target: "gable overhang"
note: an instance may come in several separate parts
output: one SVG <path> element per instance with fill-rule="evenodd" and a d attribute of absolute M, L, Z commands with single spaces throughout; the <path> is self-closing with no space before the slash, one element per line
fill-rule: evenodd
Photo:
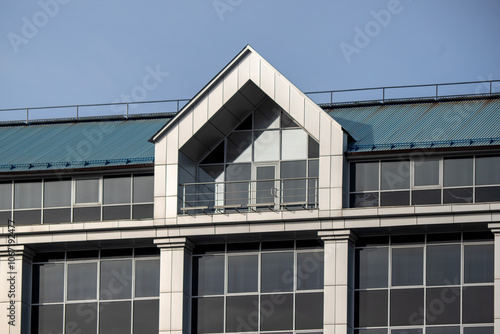
<path fill-rule="evenodd" d="M 214 128 L 214 123 L 221 124 L 216 118 L 225 115 L 232 115 L 226 121 L 232 125 L 236 124 L 241 121 L 243 116 L 252 110 L 247 109 L 259 102 L 257 98 L 252 98 L 249 94 L 259 94 L 256 88 L 261 91 L 277 104 L 314 138 L 320 143 L 323 139 L 327 142 L 339 141 L 342 146 L 342 127 L 321 108 L 317 105 L 255 51 L 251 46 L 247 45 L 214 78 L 183 107 L 179 113 L 159 130 L 149 141 L 156 143 L 173 128 L 179 126 L 181 122 L 193 124 L 187 135 L 180 127 L 179 140 L 179 148 L 193 137 L 198 143 L 200 138 L 212 138 L 210 142 L 215 142 L 215 138 L 223 136 L 224 132 Z M 329 131 L 323 131 L 329 138 L 320 138 L 320 127 L 326 130 L 327 126 Z M 214 147 L 210 144 L 203 147 L 209 149 Z M 218 130 L 210 135 L 209 131 Z M 203 134 L 195 135 L 200 130 Z M 338 134 L 333 138 L 333 132 Z M 184 121 L 188 118 L 192 120 Z"/>

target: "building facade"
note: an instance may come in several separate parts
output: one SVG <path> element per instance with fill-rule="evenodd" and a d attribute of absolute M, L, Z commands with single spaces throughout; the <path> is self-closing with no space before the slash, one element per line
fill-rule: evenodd
<path fill-rule="evenodd" d="M 500 212 L 500 96 L 495 94 L 427 99 L 409 99 L 318 105 L 295 86 L 248 45 L 177 114 L 164 114 L 39 121 L 26 124 L 0 124 L 0 288 L 0 306 L 4 315 L 0 328 L 1 333 L 198 334 L 242 333 L 471 334 L 500 333 L 500 264 Z"/>

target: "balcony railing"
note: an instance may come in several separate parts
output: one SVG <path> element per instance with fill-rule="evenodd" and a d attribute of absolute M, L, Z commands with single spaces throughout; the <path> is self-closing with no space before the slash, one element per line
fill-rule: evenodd
<path fill-rule="evenodd" d="M 180 210 L 182 214 L 196 215 L 201 213 L 208 214 L 261 211 L 300 210 L 309 210 L 318 208 L 318 177 L 313 177 L 303 178 L 271 179 L 261 180 L 219 182 L 191 183 L 181 184 L 182 201 Z"/>

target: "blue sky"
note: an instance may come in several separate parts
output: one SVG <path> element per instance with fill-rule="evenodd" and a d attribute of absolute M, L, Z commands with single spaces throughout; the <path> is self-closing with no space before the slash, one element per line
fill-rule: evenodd
<path fill-rule="evenodd" d="M 264 0 L 105 0 L 64 0 L 12 1 L 2 0 L 0 4 L 0 109 L 11 108 L 112 102 L 126 99 L 151 71 L 160 73 L 157 82 L 151 81 L 145 95 L 135 99 L 153 100 L 191 98 L 248 43 L 303 91 L 326 90 L 386 86 L 500 79 L 500 0 L 358 0 L 330 1 Z"/>

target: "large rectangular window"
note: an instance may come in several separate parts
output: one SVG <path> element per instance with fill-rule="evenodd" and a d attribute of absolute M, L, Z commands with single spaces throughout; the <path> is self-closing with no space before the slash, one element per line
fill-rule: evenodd
<path fill-rule="evenodd" d="M 323 332 L 323 250 L 308 243 L 290 242 L 235 244 L 222 245 L 221 251 L 218 244 L 207 251 L 207 247 L 194 249 L 193 266 L 192 332 L 197 334 L 208 333 L 267 332 L 303 330 L 316 333 Z"/>
<path fill-rule="evenodd" d="M 102 176 L 68 177 L 56 179 L 50 178 L 35 180 L 17 180 L 0 183 L 0 220 L 14 219 L 18 225 L 24 225 L 62 223 L 127 219 L 148 219 L 153 218 L 153 195 L 154 177 L 152 173 L 146 174 L 126 174 L 114 176 Z"/>
<path fill-rule="evenodd" d="M 350 186 L 349 207 L 365 207 L 388 206 L 449 204 L 488 202 L 500 201 L 500 156 L 485 156 L 477 155 L 468 157 L 432 157 L 416 158 L 411 160 L 355 162 L 350 162 Z"/>
<path fill-rule="evenodd" d="M 396 235 L 386 239 L 372 237 L 359 239 L 355 251 L 355 333 L 361 334 L 386 333 L 454 333 L 489 333 L 493 327 L 493 234 L 486 233 L 480 238 L 470 238 L 471 233 L 455 233 L 400 236 Z"/>
<path fill-rule="evenodd" d="M 37 255 L 34 260 L 32 278 L 33 282 L 31 334 L 60 333 L 71 333 L 106 334 L 110 333 L 151 334 L 158 334 L 159 312 L 159 248 L 135 248 L 132 253 L 132 249 L 50 253 Z"/>

